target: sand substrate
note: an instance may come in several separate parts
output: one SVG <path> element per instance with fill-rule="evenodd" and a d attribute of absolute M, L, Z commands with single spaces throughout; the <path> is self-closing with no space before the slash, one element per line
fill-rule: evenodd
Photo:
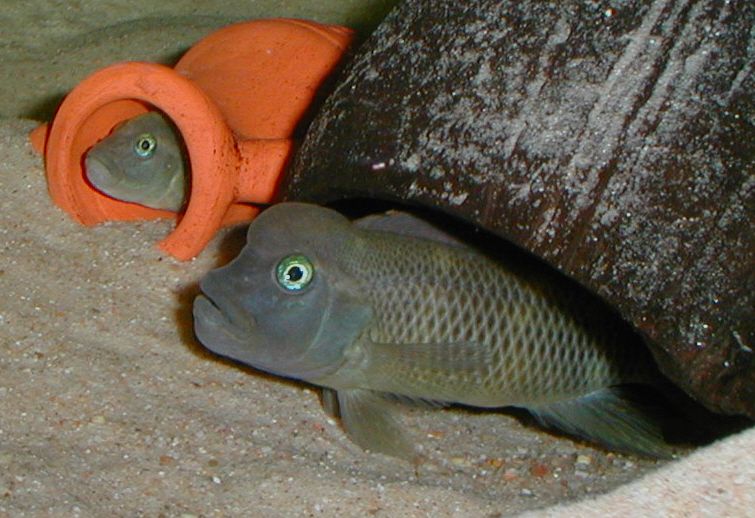
<path fill-rule="evenodd" d="M 240 5 L 247 5 L 248 17 L 295 14 L 295 1 L 268 12 L 264 2 L 230 2 L 205 13 L 178 0 L 158 3 L 140 2 L 7 2 L 0 15 L 3 35 L 0 57 L 0 239 L 0 516 L 425 516 L 501 516 L 531 510 L 553 516 L 600 515 L 745 516 L 755 508 L 755 430 L 668 464 L 613 454 L 543 432 L 502 413 L 408 409 L 403 412 L 407 427 L 422 446 L 428 460 L 417 470 L 406 462 L 363 452 L 349 442 L 338 424 L 323 413 L 316 388 L 271 377 L 210 355 L 193 339 L 190 306 L 202 273 L 231 259 L 243 244 L 243 228 L 223 231 L 197 260 L 181 263 L 159 252 L 153 244 L 169 232 L 173 222 L 109 223 L 89 229 L 79 225 L 49 201 L 40 157 L 34 153 L 25 136 L 36 124 L 27 118 L 47 114 L 58 97 L 90 71 L 132 54 L 166 59 L 226 20 L 238 19 Z M 320 4 L 319 20 L 342 21 L 353 15 Z M 577 508 L 543 508 L 586 498 Z"/>

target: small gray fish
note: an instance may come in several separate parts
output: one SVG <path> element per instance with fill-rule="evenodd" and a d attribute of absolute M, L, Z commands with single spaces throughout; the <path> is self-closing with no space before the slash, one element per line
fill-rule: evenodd
<path fill-rule="evenodd" d="M 300 203 L 282 203 L 265 210 L 250 226 L 244 251 L 229 264 L 206 275 L 194 304 L 195 334 L 213 352 L 277 375 L 303 380 L 325 387 L 325 405 L 339 411 L 346 434 L 363 448 L 411 459 L 415 448 L 391 415 L 389 399 L 461 404 L 487 408 L 513 406 L 526 408 L 542 423 L 615 449 L 664 458 L 671 455 L 658 425 L 621 387 L 628 383 L 654 383 L 658 373 L 648 352 L 622 320 L 554 273 L 528 269 L 494 259 L 413 216 L 401 212 L 365 218 L 353 223 L 333 210 Z"/>
<path fill-rule="evenodd" d="M 85 167 L 87 178 L 95 188 L 116 199 L 139 204 L 152 208 L 179 211 L 183 205 L 186 197 L 187 183 L 183 141 L 171 122 L 158 112 L 150 112 L 121 123 L 111 134 L 91 148 L 86 154 Z"/>

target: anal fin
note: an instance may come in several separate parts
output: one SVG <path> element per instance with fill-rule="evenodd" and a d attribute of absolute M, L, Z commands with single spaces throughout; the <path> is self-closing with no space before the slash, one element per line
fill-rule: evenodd
<path fill-rule="evenodd" d="M 664 439 L 661 427 L 662 421 L 661 410 L 633 399 L 624 387 L 612 387 L 598 390 L 578 398 L 538 406 L 526 407 L 541 424 L 596 442 L 610 449 L 654 458 L 673 458 L 673 452 Z"/>

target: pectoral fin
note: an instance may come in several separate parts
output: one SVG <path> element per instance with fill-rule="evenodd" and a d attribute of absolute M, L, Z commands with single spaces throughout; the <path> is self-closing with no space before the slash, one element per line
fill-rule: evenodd
<path fill-rule="evenodd" d="M 599 390 L 578 398 L 534 407 L 526 407 L 540 423 L 546 426 L 554 427 L 567 433 L 594 441 L 611 449 L 646 456 L 660 458 L 671 458 L 673 453 L 669 445 L 665 442 L 661 428 L 661 416 L 650 406 L 633 400 L 630 394 L 623 387 L 612 387 Z"/>
<path fill-rule="evenodd" d="M 497 394 L 486 394 L 474 389 L 481 374 L 488 371 L 494 360 L 489 347 L 473 342 L 459 342 L 457 343 L 432 343 L 398 344 L 372 343 L 365 347 L 367 359 L 364 375 L 369 380 L 370 386 L 383 392 L 400 395 L 409 400 L 424 400 L 438 406 L 451 402 L 470 404 L 478 406 L 502 406 L 496 399 Z"/>
<path fill-rule="evenodd" d="M 352 389 L 337 391 L 339 410 L 343 426 L 350 439 L 364 449 L 406 459 L 416 460 L 417 455 L 411 442 L 401 429 L 394 417 L 389 403 L 378 393 L 362 389 Z"/>

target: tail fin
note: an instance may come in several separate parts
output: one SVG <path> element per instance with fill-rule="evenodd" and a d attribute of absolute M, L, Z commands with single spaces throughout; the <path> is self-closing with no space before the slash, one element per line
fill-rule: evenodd
<path fill-rule="evenodd" d="M 662 409 L 640 402 L 624 387 L 618 386 L 598 390 L 579 398 L 527 408 L 539 422 L 547 427 L 553 427 L 572 435 L 578 436 L 598 443 L 610 449 L 657 458 L 673 458 L 673 451 L 664 439 L 662 428 L 663 415 Z"/>

